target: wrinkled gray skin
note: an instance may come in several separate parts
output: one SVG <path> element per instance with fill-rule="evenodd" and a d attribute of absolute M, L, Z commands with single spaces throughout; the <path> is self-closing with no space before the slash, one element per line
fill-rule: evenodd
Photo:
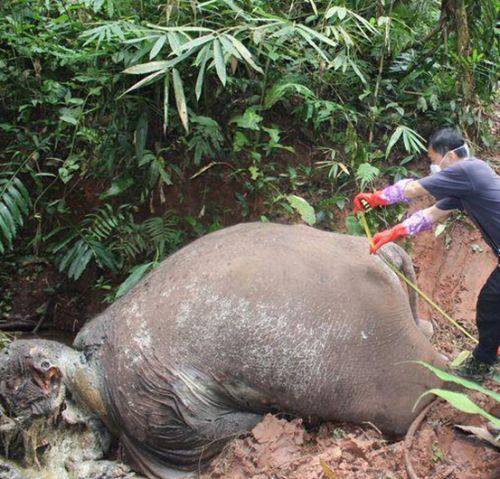
<path fill-rule="evenodd" d="M 63 387 L 95 413 L 120 440 L 134 469 L 150 478 L 171 478 L 168 466 L 193 470 L 219 452 L 228 439 L 252 429 L 266 412 L 279 411 L 294 415 L 332 421 L 370 422 L 388 434 L 403 435 L 419 410 L 412 410 L 417 398 L 427 389 L 440 386 L 441 382 L 424 369 L 406 361 L 421 360 L 442 366 L 442 361 L 420 329 L 406 292 L 395 275 L 377 256 L 369 255 L 366 239 L 319 231 L 305 226 L 254 223 L 238 225 L 203 237 L 171 256 L 131 291 L 86 325 L 76 338 L 72 349 L 51 341 L 17 341 L 7 347 L 0 360 L 0 399 L 8 416 L 27 421 L 35 415 L 48 415 L 58 405 Z M 384 252 L 408 274 L 413 275 L 410 260 L 400 248 L 390 244 Z"/>

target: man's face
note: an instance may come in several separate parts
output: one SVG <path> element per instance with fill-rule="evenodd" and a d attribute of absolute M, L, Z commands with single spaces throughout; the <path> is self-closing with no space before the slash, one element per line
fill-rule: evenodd
<path fill-rule="evenodd" d="M 440 165 L 441 162 L 443 158 L 443 156 L 438 153 L 430 146 L 429 145 L 427 153 L 430 160 L 432 164 Z"/>
<path fill-rule="evenodd" d="M 455 162 L 459 159 L 454 150 L 450 150 L 444 155 L 442 155 L 437 152 L 431 147 L 429 145 L 427 154 L 432 164 L 438 165 L 442 169 L 446 168 Z"/>

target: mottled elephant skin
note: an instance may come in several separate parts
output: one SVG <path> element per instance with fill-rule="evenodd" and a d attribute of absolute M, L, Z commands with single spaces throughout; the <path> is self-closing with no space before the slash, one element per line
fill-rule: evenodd
<path fill-rule="evenodd" d="M 11 344 L 0 363 L 13 374 L 16 355 L 26 357 L 44 351 L 55 371 L 41 378 L 50 377 L 49 393 L 60 377 L 64 387 L 98 415 L 123 444 L 132 468 L 150 478 L 170 478 L 169 467 L 193 470 L 218 453 L 230 438 L 250 430 L 266 412 L 278 411 L 302 417 L 362 423 L 367 421 L 389 434 L 402 435 L 420 409 L 412 410 L 418 397 L 427 389 L 441 386 L 440 381 L 410 360 L 420 360 L 439 365 L 443 361 L 417 326 L 407 293 L 397 277 L 379 257 L 369 254 L 366 239 L 327 232 L 300 225 L 249 223 L 227 228 L 198 239 L 164 261 L 136 287 L 85 326 L 74 341 L 74 349 L 57 347 L 47 341 L 24 341 L 33 347 Z M 390 252 L 408 262 L 408 256 L 393 244 Z M 8 410 L 9 380 L 0 389 Z"/>

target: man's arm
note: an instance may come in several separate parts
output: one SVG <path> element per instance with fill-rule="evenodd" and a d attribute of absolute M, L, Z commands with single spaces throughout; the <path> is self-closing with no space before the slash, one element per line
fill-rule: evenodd
<path fill-rule="evenodd" d="M 420 184 L 418 180 L 415 180 L 410 182 L 405 186 L 404 191 L 404 195 L 409 199 L 415 199 L 429 194 L 429 192 Z M 433 208 L 432 206 L 429 210 Z"/>
<path fill-rule="evenodd" d="M 360 211 L 364 211 L 366 205 L 367 205 L 373 208 L 381 206 L 385 206 L 402 202 L 408 202 L 411 200 L 428 194 L 427 190 L 416 180 L 408 179 L 403 179 L 394 184 L 387 187 L 382 190 L 375 191 L 374 193 L 359 193 L 354 200 L 354 212 L 355 214 Z"/>
<path fill-rule="evenodd" d="M 424 210 L 423 209 L 423 213 L 430 218 L 433 224 L 440 223 L 447 219 L 453 211 L 452 209 L 448 210 L 444 210 L 440 209 L 437 205 L 434 205 Z"/>
<path fill-rule="evenodd" d="M 375 253 L 382 245 L 395 240 L 399 238 L 403 238 L 414 235 L 427 230 L 431 230 L 434 224 L 444 221 L 451 213 L 453 209 L 445 210 L 441 209 L 436 205 L 423 210 L 418 211 L 401 223 L 388 230 L 386 230 L 376 234 L 373 238 L 373 244 L 370 249 L 371 253 Z"/>
<path fill-rule="evenodd" d="M 403 179 L 394 184 L 373 193 L 361 193 L 356 196 L 354 200 L 354 213 L 365 210 L 365 204 L 373 208 L 377 207 L 390 205 L 402 202 L 406 202 L 429 194 L 438 200 L 449 197 L 463 198 L 471 194 L 474 190 L 473 186 L 466 171 L 461 163 L 447 168 L 435 174 L 417 180 L 409 179 Z"/>

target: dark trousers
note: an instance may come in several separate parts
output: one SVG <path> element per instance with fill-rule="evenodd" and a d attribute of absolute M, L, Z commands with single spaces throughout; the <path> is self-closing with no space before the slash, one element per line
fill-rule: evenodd
<path fill-rule="evenodd" d="M 479 343 L 473 353 L 475 358 L 485 363 L 493 364 L 497 357 L 497 349 L 500 344 L 500 263 L 487 280 L 480 293 L 477 304 L 477 316 L 476 320 L 479 333 Z"/>

